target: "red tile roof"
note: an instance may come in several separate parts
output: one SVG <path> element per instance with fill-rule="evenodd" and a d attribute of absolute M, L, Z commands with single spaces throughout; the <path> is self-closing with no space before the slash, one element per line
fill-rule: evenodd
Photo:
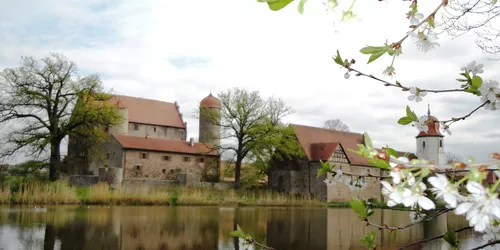
<path fill-rule="evenodd" d="M 221 107 L 221 103 L 220 100 L 215 97 L 210 93 L 208 96 L 203 99 L 202 100 L 200 103 L 200 107 L 216 108 L 220 108 Z"/>
<path fill-rule="evenodd" d="M 185 128 L 185 126 L 178 109 L 175 103 L 166 102 L 149 99 L 118 95 L 113 95 L 111 102 L 119 107 L 128 109 L 128 121 L 138 123 L 172 127 Z"/>
<path fill-rule="evenodd" d="M 202 154 L 217 155 L 216 151 L 212 150 L 210 144 L 198 143 L 194 143 L 194 146 L 190 146 L 189 142 L 181 140 L 173 140 L 154 138 L 150 138 L 131 136 L 113 134 L 113 137 L 125 148 L 129 149 L 146 150 L 168 152 L 180 153 L 191 154 Z"/>
<path fill-rule="evenodd" d="M 296 136 L 303 149 L 306 156 L 309 161 L 314 161 L 318 155 L 325 156 L 321 154 L 328 154 L 330 150 L 333 153 L 335 149 L 331 150 L 335 144 L 340 143 L 352 165 L 371 166 L 366 158 L 349 151 L 349 149 L 358 150 L 357 144 L 364 144 L 363 134 L 358 133 L 338 131 L 308 126 L 293 124 L 289 124 L 294 128 Z M 313 148 L 322 147 L 314 145 L 321 145 L 322 144 L 324 149 L 322 153 L 314 152 Z M 416 158 L 415 154 L 410 154 L 409 158 L 412 159 Z M 398 152 L 401 157 L 405 153 Z"/>
<path fill-rule="evenodd" d="M 433 116 L 428 116 L 427 123 L 428 121 L 428 132 L 420 131 L 420 133 L 415 137 L 445 137 L 441 134 L 439 126 L 440 128 L 440 126 L 439 122 L 437 118 Z"/>
<path fill-rule="evenodd" d="M 314 161 L 318 161 L 320 160 L 325 161 L 329 159 L 335 151 L 339 145 L 339 143 L 337 142 L 332 142 L 330 143 L 315 143 L 311 144 L 311 160 Z"/>

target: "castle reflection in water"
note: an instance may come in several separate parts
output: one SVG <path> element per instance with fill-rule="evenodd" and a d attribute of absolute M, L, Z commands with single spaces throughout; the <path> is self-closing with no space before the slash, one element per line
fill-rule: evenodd
<path fill-rule="evenodd" d="M 123 250 L 152 249 L 189 250 L 200 249 L 247 249 L 234 238 L 229 238 L 229 233 L 239 224 L 241 228 L 259 241 L 278 249 L 319 249 L 366 249 L 358 240 L 374 228 L 365 226 L 351 209 L 328 208 L 238 207 L 240 208 L 200 206 L 158 207 L 139 207 L 125 206 L 121 207 L 93 206 L 65 206 L 42 208 L 0 206 L 0 249 L 43 249 L 47 250 L 58 249 L 119 249 Z M 380 249 L 393 249 L 420 240 L 442 234 L 448 229 L 454 230 L 468 225 L 462 218 L 450 214 L 442 216 L 435 220 L 417 225 L 401 231 L 389 232 L 377 232 L 377 242 L 384 246 Z M 401 211 L 377 210 L 371 219 L 376 224 L 403 225 L 410 223 L 407 212 Z M 410 249 L 447 249 L 445 241 L 437 240 Z M 458 236 L 472 238 L 471 231 L 464 231 Z M 477 245 L 478 241 L 470 239 L 463 243 Z"/>

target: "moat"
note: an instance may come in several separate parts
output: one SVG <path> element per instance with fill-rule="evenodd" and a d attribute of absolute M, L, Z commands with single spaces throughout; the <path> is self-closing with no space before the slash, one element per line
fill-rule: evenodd
<path fill-rule="evenodd" d="M 237 223 L 245 231 L 261 242 L 277 249 L 319 249 L 365 249 L 358 239 L 373 229 L 360 221 L 355 213 L 348 208 L 237 207 L 193 206 L 168 207 L 164 206 L 48 206 L 44 207 L 24 206 L 0 206 L 0 249 L 10 250 L 21 249 L 42 249 L 46 250 L 59 249 L 185 249 L 246 249 L 243 244 L 228 236 Z M 425 222 L 401 231 L 389 233 L 377 231 L 377 242 L 382 245 L 382 249 L 396 249 L 409 243 L 442 234 L 448 229 L 455 230 L 468 225 L 464 218 L 448 214 L 429 222 Z M 404 225 L 410 223 L 408 212 L 400 211 L 378 210 L 371 219 L 376 223 L 392 225 Z M 435 240 L 409 249 L 447 249 L 446 243 L 442 240 Z M 458 236 L 467 238 L 462 245 L 466 249 L 479 244 L 480 240 L 473 236 L 471 231 L 463 231 Z"/>

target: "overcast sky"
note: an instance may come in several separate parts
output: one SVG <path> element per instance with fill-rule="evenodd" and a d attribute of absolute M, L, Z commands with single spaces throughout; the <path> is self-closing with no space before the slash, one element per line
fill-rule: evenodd
<path fill-rule="evenodd" d="M 82 73 L 99 73 L 106 87 L 113 88 L 115 93 L 178 103 L 188 124 L 188 137 L 198 137 L 198 121 L 192 118 L 199 101 L 210 93 L 237 87 L 260 91 L 263 96 L 282 97 L 296 112 L 287 118 L 288 122 L 321 127 L 325 119 L 340 118 L 354 132 L 368 132 L 378 147 L 387 144 L 400 150 L 415 152 L 417 131 L 414 127 L 397 125 L 397 120 L 404 114 L 407 103 L 420 115 L 424 115 L 430 102 L 432 114 L 441 120 L 464 115 L 480 104 L 479 97 L 463 94 L 430 94 L 419 104 L 407 102 L 408 93 L 386 87 L 370 79 L 352 76 L 349 80 L 344 79 L 344 72 L 330 59 L 338 48 L 344 57 L 357 59 L 356 67 L 379 77 L 392 58 L 385 56 L 370 65 L 365 65 L 368 57 L 357 52 L 365 45 L 381 46 L 388 38 L 389 42 L 398 40 L 406 33 L 409 22 L 404 18 L 410 4 L 406 1 L 365 1 L 354 9 L 359 19 L 351 23 L 333 24 L 338 15 L 326 15 L 322 4 L 309 0 L 304 16 L 297 13 L 296 2 L 279 12 L 270 11 L 266 4 L 250 0 L 239 1 L 229 0 L 128 1 L 92 0 L 83 1 L 57 0 L 33 1 L 0 1 L 0 68 L 17 67 L 21 56 L 33 56 L 40 58 L 51 52 L 61 52 L 77 63 Z M 461 67 L 474 59 L 485 64 L 485 78 L 500 80 L 498 61 L 488 61 L 474 43 L 474 35 L 467 35 L 453 40 L 443 34 L 439 36 L 440 48 L 427 53 L 419 52 L 410 40 L 403 45 L 403 55 L 396 60 L 396 79 L 407 86 L 427 87 L 436 89 L 459 87 L 457 79 Z M 445 151 L 461 155 L 465 159 L 470 155 L 485 161 L 488 153 L 500 150 L 499 113 L 482 110 L 474 116 L 451 127 L 453 135 L 445 137 Z M 435 8 L 436 1 L 420 1 L 421 10 L 427 13 Z"/>

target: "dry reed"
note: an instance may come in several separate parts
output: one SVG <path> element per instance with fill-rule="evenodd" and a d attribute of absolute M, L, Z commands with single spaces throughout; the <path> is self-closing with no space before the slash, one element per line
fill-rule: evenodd
<path fill-rule="evenodd" d="M 220 190 L 213 188 L 191 188 L 179 187 L 159 188 L 157 189 L 145 186 L 135 186 L 124 189 L 121 188 L 111 189 L 109 185 L 105 183 L 100 183 L 90 187 L 77 188 L 69 186 L 66 181 L 57 181 L 59 182 L 47 183 L 32 182 L 21 185 L 17 192 L 11 192 L 9 188 L 0 189 L 0 203 L 37 204 L 82 204 L 123 205 L 224 205 L 247 206 L 326 206 L 326 204 L 318 200 L 304 196 L 296 196 L 265 190 Z"/>

